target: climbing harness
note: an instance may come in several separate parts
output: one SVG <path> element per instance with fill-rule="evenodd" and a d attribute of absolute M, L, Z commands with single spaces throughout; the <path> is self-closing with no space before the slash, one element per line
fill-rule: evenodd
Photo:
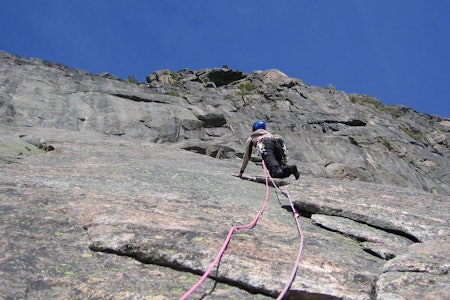
<path fill-rule="evenodd" d="M 251 228 L 255 225 L 265 209 L 269 198 L 269 178 L 271 181 L 273 186 L 282 194 L 288 198 L 297 227 L 300 238 L 299 248 L 296 260 L 289 279 L 284 288 L 277 298 L 277 299 L 281 300 L 289 290 L 295 278 L 303 249 L 303 241 L 304 239 L 299 220 L 299 215 L 294 206 L 293 202 L 287 189 L 281 190 L 276 184 L 266 168 L 264 161 L 262 161 L 262 164 L 265 176 L 266 190 L 265 198 L 262 206 L 250 223 L 242 225 L 236 225 L 231 227 L 225 240 L 215 258 L 201 277 L 179 300 L 185 300 L 204 282 L 214 268 L 220 261 L 229 243 L 234 232 L 241 229 L 247 229 Z"/>

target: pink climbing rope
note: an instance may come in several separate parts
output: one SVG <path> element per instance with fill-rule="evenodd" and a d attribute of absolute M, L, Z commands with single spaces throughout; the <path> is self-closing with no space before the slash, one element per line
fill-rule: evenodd
<path fill-rule="evenodd" d="M 299 220 L 299 214 L 296 210 L 288 190 L 282 190 L 278 187 L 269 173 L 263 160 L 262 164 L 265 176 L 266 193 L 263 205 L 250 223 L 243 225 L 239 225 L 231 227 L 223 244 L 214 261 L 213 261 L 197 283 L 192 286 L 179 300 L 184 300 L 192 294 L 206 279 L 215 266 L 218 264 L 228 245 L 234 232 L 240 229 L 246 229 L 254 226 L 265 209 L 268 201 L 269 193 L 269 185 L 268 180 L 270 179 L 274 187 L 289 199 L 290 204 L 297 227 L 300 238 L 300 242 L 296 260 L 289 279 L 284 288 L 277 298 L 281 300 L 290 289 L 292 284 L 295 279 L 303 248 L 304 238 Z"/>
<path fill-rule="evenodd" d="M 213 269 L 219 262 L 225 251 L 231 239 L 233 233 L 238 230 L 250 228 L 254 226 L 263 212 L 267 204 L 269 195 L 269 189 L 268 178 L 266 175 L 266 193 L 264 202 L 261 208 L 257 213 L 254 218 L 250 223 L 243 225 L 237 225 L 231 227 L 227 236 L 221 248 L 216 257 L 202 276 L 197 283 L 192 286 L 191 289 L 186 292 L 180 299 L 181 300 L 187 299 L 204 281 L 208 276 Z"/>
<path fill-rule="evenodd" d="M 293 202 L 291 198 L 288 190 L 286 188 L 283 192 L 275 183 L 273 179 L 268 175 L 270 178 L 274 187 L 278 190 L 284 195 L 288 198 L 293 214 L 296 224 L 300 238 L 299 247 L 294 265 L 289 279 L 284 288 L 277 298 L 277 300 L 281 300 L 289 290 L 292 284 L 295 279 L 299 263 L 300 263 L 301 256 L 303 249 L 304 242 L 304 238 L 299 219 L 300 215 L 295 208 Z"/>

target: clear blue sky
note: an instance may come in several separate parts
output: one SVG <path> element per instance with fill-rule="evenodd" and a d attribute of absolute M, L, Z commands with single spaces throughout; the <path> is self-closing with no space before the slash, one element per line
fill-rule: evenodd
<path fill-rule="evenodd" d="M 277 0 L 84 0 L 2 0 L 0 11 L 0 50 L 26 57 L 36 57 L 95 73 L 107 72 L 122 78 L 132 75 L 143 82 L 146 75 L 160 69 L 178 70 L 228 66 L 233 69 L 247 72 L 275 68 L 308 84 L 320 86 L 332 85 L 348 93 L 356 92 L 376 97 L 384 104 L 402 104 L 421 112 L 450 117 L 450 1 L 444 0 Z"/>

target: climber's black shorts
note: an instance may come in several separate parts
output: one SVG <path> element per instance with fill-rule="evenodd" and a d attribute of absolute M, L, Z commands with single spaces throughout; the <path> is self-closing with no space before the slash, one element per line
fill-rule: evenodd
<path fill-rule="evenodd" d="M 283 166 L 277 158 L 277 151 L 281 150 L 276 148 L 275 140 L 270 138 L 265 138 L 260 141 L 260 143 L 263 143 L 263 148 L 262 145 L 258 146 L 262 158 L 272 178 L 284 178 L 288 177 L 292 174 L 298 173 L 295 166 Z M 280 158 L 281 160 L 281 155 L 278 155 Z"/>

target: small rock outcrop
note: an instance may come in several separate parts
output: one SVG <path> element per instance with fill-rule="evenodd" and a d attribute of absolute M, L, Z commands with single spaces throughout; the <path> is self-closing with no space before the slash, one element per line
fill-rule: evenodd
<path fill-rule="evenodd" d="M 266 119 L 270 130 L 282 134 L 288 146 L 290 162 L 297 164 L 302 173 L 298 182 L 291 177 L 285 180 L 295 208 L 299 212 L 304 242 L 300 264 L 286 299 L 446 299 L 450 297 L 450 222 L 450 161 L 449 157 L 450 119 L 421 113 L 403 106 L 386 106 L 372 97 L 308 85 L 277 70 L 256 71 L 249 74 L 227 68 L 152 72 L 145 83 L 118 79 L 108 74 L 96 75 L 37 59 L 27 59 L 0 51 L 0 165 L 1 223 L 0 294 L 7 299 L 177 299 L 195 283 L 213 260 L 231 226 L 250 222 L 266 197 L 264 185 L 231 176 L 239 170 L 245 140 L 254 119 Z M 292 270 L 300 240 L 290 204 L 282 193 L 270 187 L 267 208 L 254 228 L 235 232 L 220 263 L 190 299 L 272 299 L 281 292 Z M 246 171 L 250 176 L 263 174 L 255 158 Z"/>

